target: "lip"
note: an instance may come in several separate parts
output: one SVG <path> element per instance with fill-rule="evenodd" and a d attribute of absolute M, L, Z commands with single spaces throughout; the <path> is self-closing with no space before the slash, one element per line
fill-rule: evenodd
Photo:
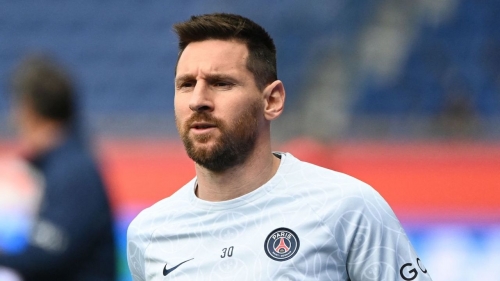
<path fill-rule="evenodd" d="M 216 128 L 216 127 L 213 123 L 205 122 L 195 122 L 190 125 L 190 130 L 191 130 L 198 133 L 203 133 L 207 132 Z"/>

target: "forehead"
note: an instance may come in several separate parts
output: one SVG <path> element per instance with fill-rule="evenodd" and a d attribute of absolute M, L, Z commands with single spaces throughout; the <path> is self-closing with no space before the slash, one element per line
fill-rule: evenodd
<path fill-rule="evenodd" d="M 177 76 L 185 74 L 194 74 L 201 71 L 210 73 L 238 71 L 246 70 L 246 64 L 248 56 L 248 50 L 245 44 L 241 42 L 233 40 L 205 40 L 207 41 L 195 42 L 188 44 L 180 56 L 176 70 Z"/>

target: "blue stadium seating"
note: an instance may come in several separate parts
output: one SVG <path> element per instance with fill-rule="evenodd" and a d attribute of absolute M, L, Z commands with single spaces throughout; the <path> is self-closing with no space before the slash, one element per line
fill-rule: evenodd
<path fill-rule="evenodd" d="M 436 26 L 422 24 L 417 40 L 410 53 L 400 77 L 393 85 L 380 86 L 367 78 L 360 90 L 361 94 L 359 99 L 354 103 L 353 110 L 356 114 L 381 114 L 392 115 L 401 117 L 416 113 L 427 116 L 436 116 L 442 113 L 450 99 L 458 99 L 463 98 L 469 102 L 475 114 L 483 118 L 500 114 L 500 48 L 500 33 L 498 28 L 500 21 L 498 15 L 500 11 L 500 3 L 493 0 L 461 0 L 458 9 L 450 21 Z"/>
<path fill-rule="evenodd" d="M 220 11 L 240 13 L 253 19 L 267 28 L 275 39 L 278 49 L 279 77 L 287 83 L 287 103 L 295 103 L 304 78 L 313 65 L 307 52 L 317 38 L 350 37 L 362 26 L 370 7 L 379 0 L 333 1 L 321 1 L 321 5 L 314 5 L 299 0 L 287 1 L 286 5 L 280 1 L 246 1 L 235 3 L 224 1 L 150 1 L 146 3 L 138 1 L 123 2 L 116 0 L 99 1 L 95 0 L 62 2 L 53 0 L 33 1 L 21 0 L 17 1 L 4 1 L 0 10 L 0 75 L 1 95 L 6 97 L 8 90 L 8 76 L 15 64 L 28 52 L 45 51 L 53 54 L 69 67 L 77 78 L 83 98 L 84 110 L 89 113 L 131 113 L 172 112 L 173 73 L 177 52 L 176 39 L 171 29 L 172 23 L 187 19 L 189 15 Z M 0 103 L 0 114 L 7 109 L 7 99 L 1 98 Z M 268 13 L 262 13 L 264 8 Z"/>
<path fill-rule="evenodd" d="M 300 93 L 307 94 L 306 86 L 307 79 L 322 53 L 317 51 L 335 42 L 347 51 L 356 37 L 369 20 L 381 0 L 321 1 L 315 5 L 301 0 L 279 1 L 262 0 L 233 2 L 225 0 L 153 1 L 146 2 L 109 0 L 67 1 L 46 0 L 38 1 L 19 0 L 15 1 L 3 1 L 0 13 L 0 116 L 8 111 L 8 77 L 16 63 L 28 52 L 47 51 L 53 54 L 70 68 L 79 82 L 85 113 L 90 114 L 141 114 L 158 113 L 172 116 L 173 72 L 177 54 L 176 38 L 171 29 L 173 23 L 187 19 L 189 15 L 220 11 L 240 13 L 265 26 L 274 38 L 279 50 L 278 57 L 279 76 L 287 86 L 287 105 L 301 103 Z M 452 20 L 437 26 L 421 24 L 418 35 L 399 78 L 393 84 L 381 86 L 366 75 L 359 87 L 359 99 L 354 102 L 352 113 L 359 115 L 384 114 L 402 117 L 413 114 L 436 115 L 442 111 L 451 95 L 461 95 L 470 102 L 477 113 L 485 117 L 500 113 L 500 16 L 500 5 L 494 0 L 461 0 Z"/>

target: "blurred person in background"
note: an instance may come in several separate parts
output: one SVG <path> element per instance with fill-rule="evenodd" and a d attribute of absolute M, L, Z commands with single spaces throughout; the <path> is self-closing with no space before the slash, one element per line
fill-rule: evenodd
<path fill-rule="evenodd" d="M 284 109 L 285 93 L 283 82 L 277 79 L 276 62 L 276 50 L 273 40 L 263 28 L 249 19 L 234 14 L 209 14 L 198 16 L 173 26 L 179 37 L 179 55 L 175 73 L 175 91 L 174 104 L 177 127 L 189 157 L 195 162 L 196 177 L 171 196 L 143 211 L 133 220 L 128 229 L 128 262 L 134 281 L 161 280 L 166 277 L 177 280 L 401 280 L 423 281 L 431 279 L 395 215 L 385 200 L 370 186 L 350 176 L 301 161 L 289 153 L 271 151 L 271 122 L 280 116 Z"/>
<path fill-rule="evenodd" d="M 67 72 L 53 60 L 44 56 L 33 56 L 24 60 L 14 72 L 12 84 L 13 88 L 13 114 L 15 127 L 18 133 L 20 146 L 23 155 L 39 173 L 42 177 L 43 187 L 40 204 L 26 245 L 21 251 L 14 253 L 0 250 L 0 267 L 4 267 L 18 273 L 23 281 L 38 280 L 69 280 L 108 281 L 115 280 L 115 247 L 112 214 L 106 190 L 98 168 L 90 152 L 78 126 L 77 113 L 78 106 L 74 86 Z"/>

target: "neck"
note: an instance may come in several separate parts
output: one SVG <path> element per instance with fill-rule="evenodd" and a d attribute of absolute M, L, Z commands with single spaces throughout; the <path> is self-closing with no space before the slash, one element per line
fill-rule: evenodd
<path fill-rule="evenodd" d="M 199 198 L 208 201 L 224 201 L 233 199 L 244 195 L 260 187 L 272 178 L 278 170 L 280 160 L 272 154 L 270 145 L 263 149 L 254 151 L 243 164 L 231 168 L 223 172 L 215 173 L 197 164 L 196 165 L 196 171 L 198 183 L 196 193 Z"/>

